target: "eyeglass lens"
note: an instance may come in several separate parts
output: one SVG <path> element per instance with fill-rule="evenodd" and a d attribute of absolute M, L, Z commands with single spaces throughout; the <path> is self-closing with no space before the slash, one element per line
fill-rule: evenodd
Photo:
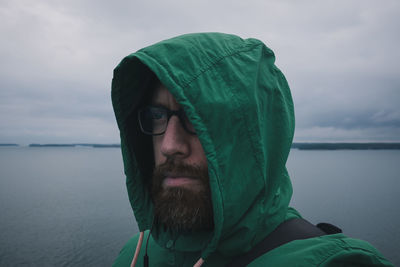
<path fill-rule="evenodd" d="M 143 109 L 139 111 L 139 121 L 142 131 L 147 134 L 156 135 L 163 134 L 167 127 L 169 119 L 173 115 L 177 115 L 184 129 L 190 133 L 194 135 L 195 131 L 193 126 L 186 116 L 181 110 L 177 111 L 171 111 L 165 108 L 161 107 L 155 107 L 151 106 Z"/>

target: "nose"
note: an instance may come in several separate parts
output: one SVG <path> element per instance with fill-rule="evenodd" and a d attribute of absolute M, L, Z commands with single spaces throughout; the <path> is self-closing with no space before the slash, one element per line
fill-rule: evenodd
<path fill-rule="evenodd" d="M 189 137 L 190 139 L 189 133 L 187 133 L 181 124 L 179 118 L 176 116 L 172 116 L 169 121 L 165 132 L 162 136 L 162 140 L 160 149 L 162 154 L 166 157 L 172 159 L 182 159 L 188 157 L 190 154 L 190 142 Z"/>

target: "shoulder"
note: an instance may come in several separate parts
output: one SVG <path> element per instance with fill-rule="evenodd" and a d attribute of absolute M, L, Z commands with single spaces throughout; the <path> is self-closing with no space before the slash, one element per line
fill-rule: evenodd
<path fill-rule="evenodd" d="M 124 246 L 121 250 L 117 258 L 114 262 L 112 266 L 114 267 L 118 267 L 127 266 L 129 267 L 132 261 L 136 248 L 139 238 L 140 233 L 138 233 L 130 239 Z M 148 234 L 148 231 L 145 231 L 145 239 L 144 237 L 145 240 Z"/>
<path fill-rule="evenodd" d="M 380 252 L 367 242 L 360 240 L 346 237 L 342 234 L 335 234 L 301 240 L 295 240 L 277 248 L 258 258 L 249 265 L 250 267 L 263 266 L 267 262 L 275 266 L 393 266 L 390 262 L 385 259 Z"/>
<path fill-rule="evenodd" d="M 393 266 L 378 250 L 369 243 L 365 241 L 357 239 L 350 238 L 345 236 L 341 234 L 340 237 L 331 237 L 337 240 L 335 243 L 340 243 L 340 245 L 338 244 L 338 249 L 336 249 L 335 253 L 326 256 L 325 260 L 321 262 L 321 266 L 383 266 Z"/>

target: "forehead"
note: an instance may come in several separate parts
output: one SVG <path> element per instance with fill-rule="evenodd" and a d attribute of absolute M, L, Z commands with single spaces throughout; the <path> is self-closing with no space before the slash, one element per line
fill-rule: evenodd
<path fill-rule="evenodd" d="M 166 107 L 172 109 L 179 107 L 179 105 L 173 95 L 169 92 L 165 86 L 161 84 L 160 86 L 156 87 L 153 93 L 153 95 L 151 103 L 154 105 L 161 105 Z"/>

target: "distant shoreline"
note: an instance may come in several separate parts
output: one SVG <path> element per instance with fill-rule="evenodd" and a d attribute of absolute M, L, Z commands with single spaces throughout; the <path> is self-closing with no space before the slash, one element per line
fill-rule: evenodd
<path fill-rule="evenodd" d="M 59 144 L 55 143 L 49 144 L 42 144 L 32 143 L 34 144 L 29 144 L 28 147 L 84 147 L 103 148 L 120 148 L 120 144 L 98 144 L 84 143 L 64 144 Z M 0 142 L 0 147 L 22 147 L 24 146 L 17 144 L 5 143 L 1 144 Z"/>
<path fill-rule="evenodd" d="M 305 150 L 400 150 L 400 143 L 381 143 L 377 142 L 363 143 L 344 143 L 346 142 L 338 143 L 309 142 L 294 142 L 291 147 L 292 149 Z M 30 147 L 81 147 L 104 148 L 120 148 L 120 144 L 108 144 L 86 143 L 58 144 L 57 143 L 49 144 L 40 144 L 35 143 L 27 145 Z M 20 144 L 10 143 L 0 143 L 0 147 L 20 147 Z"/>
<path fill-rule="evenodd" d="M 0 147 L 4 146 L 8 147 L 13 146 L 11 147 L 20 146 L 18 144 L 8 143 L 2 143 L 4 144 L 0 144 Z"/>
<path fill-rule="evenodd" d="M 391 150 L 396 149 L 400 149 L 400 143 L 382 143 L 373 142 L 369 143 L 293 143 L 291 147 L 292 149 L 307 150 L 378 150 L 389 149 Z"/>
<path fill-rule="evenodd" d="M 100 144 L 82 143 L 79 143 L 75 144 L 30 144 L 29 147 L 85 147 L 104 148 L 115 148 L 115 147 L 119 148 L 120 146 L 120 144 Z"/>

